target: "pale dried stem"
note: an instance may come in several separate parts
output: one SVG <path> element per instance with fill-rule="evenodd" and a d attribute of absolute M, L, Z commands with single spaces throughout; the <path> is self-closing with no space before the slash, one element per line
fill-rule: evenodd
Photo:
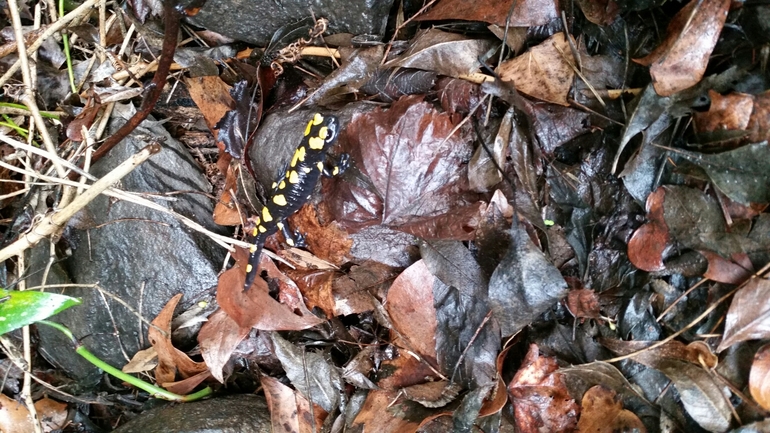
<path fill-rule="evenodd" d="M 27 55 L 30 55 L 38 50 L 47 39 L 63 29 L 69 23 L 75 19 L 89 12 L 100 0 L 86 0 L 84 3 L 48 27 L 26 50 Z M 15 62 L 0 79 L 0 86 L 5 85 L 12 76 L 18 71 L 21 66 L 21 55 L 20 59 Z"/>
<path fill-rule="evenodd" d="M 19 255 L 25 250 L 35 245 L 43 239 L 55 233 L 63 227 L 72 216 L 83 208 L 101 193 L 132 171 L 140 164 L 159 151 L 161 146 L 155 144 L 146 147 L 122 163 L 102 178 L 89 187 L 83 194 L 77 197 L 66 207 L 45 217 L 31 228 L 29 232 L 7 247 L 0 251 L 0 261 Z M 76 183 L 75 188 L 80 185 Z"/>

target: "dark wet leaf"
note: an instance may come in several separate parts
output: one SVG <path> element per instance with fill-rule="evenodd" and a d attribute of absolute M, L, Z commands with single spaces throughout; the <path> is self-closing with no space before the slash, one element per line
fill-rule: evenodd
<path fill-rule="evenodd" d="M 472 390 L 478 387 L 496 383 L 496 356 L 500 348 L 500 332 L 494 321 L 486 320 L 490 309 L 485 293 L 487 279 L 471 253 L 459 242 L 446 241 L 425 243 L 421 246 L 421 254 L 429 270 L 437 278 L 433 284 L 433 295 L 437 321 L 436 346 L 439 363 L 444 371 L 456 371 L 455 381 L 464 384 Z"/>
<path fill-rule="evenodd" d="M 461 130 L 450 135 L 454 126 L 447 115 L 437 111 L 419 97 L 403 97 L 387 111 L 378 109 L 362 115 L 356 115 L 346 128 L 347 145 L 357 169 L 368 178 L 365 183 L 344 182 L 338 185 L 337 193 L 327 203 L 343 226 L 350 225 L 364 226 L 378 224 L 383 224 L 395 229 L 424 217 L 434 218 L 472 203 L 462 191 L 463 168 L 471 151 L 468 135 Z M 462 236 L 467 236 L 467 232 L 462 223 L 455 226 L 460 229 Z"/>
<path fill-rule="evenodd" d="M 620 9 L 617 3 L 613 0 L 578 0 L 577 2 L 587 19 L 593 23 L 599 25 L 611 25 L 617 16 L 618 16 Z"/>
<path fill-rule="evenodd" d="M 396 59 L 386 63 L 385 67 L 415 68 L 434 72 L 438 74 L 454 77 L 458 77 L 478 71 L 481 65 L 478 59 L 494 46 L 492 41 L 480 39 L 471 39 L 459 34 L 446 32 L 436 29 L 429 29 L 419 34 L 404 53 Z"/>
<path fill-rule="evenodd" d="M 623 394 L 628 397 L 642 400 L 651 405 L 634 387 L 626 378 L 623 373 L 611 364 L 600 361 L 559 369 L 559 372 L 565 376 L 571 391 L 576 388 L 578 383 L 582 383 L 584 387 L 589 387 L 600 384 Z M 573 388 L 573 381 L 575 384 Z"/>
<path fill-rule="evenodd" d="M 676 151 L 681 155 L 703 168 L 717 188 L 734 201 L 747 205 L 751 203 L 770 203 L 770 172 L 767 168 L 767 161 L 770 161 L 770 149 L 767 142 L 761 142 L 744 146 L 734 150 L 717 154 L 699 154 L 692 152 Z"/>
<path fill-rule="evenodd" d="M 560 273 L 548 260 L 545 256 L 532 242 L 525 230 L 515 227 L 510 232 L 511 244 L 508 252 L 496 269 L 490 280 L 489 287 L 489 296 L 495 316 L 500 324 L 503 335 L 512 335 L 529 324 L 541 314 L 546 311 L 567 294 L 567 285 Z"/>
<path fill-rule="evenodd" d="M 364 93 L 368 95 L 377 95 L 378 99 L 387 102 L 391 102 L 396 100 L 405 95 L 426 93 L 434 86 L 437 76 L 435 72 L 406 68 L 398 68 L 394 69 L 381 69 L 375 72 L 371 78 L 359 89 Z"/>
<path fill-rule="evenodd" d="M 558 17 L 558 8 L 554 0 L 483 0 L 472 2 L 461 0 L 443 0 L 434 6 L 424 15 L 417 20 L 439 20 L 454 19 L 472 21 L 479 21 L 504 27 L 510 8 L 514 5 L 514 9 L 509 26 L 522 27 L 544 25 Z"/>
<path fill-rule="evenodd" d="M 767 339 L 770 335 L 770 281 L 763 278 L 754 278 L 738 291 L 732 301 L 725 320 L 725 329 L 722 341 L 716 350 L 720 352 L 739 342 L 754 339 Z"/>
<path fill-rule="evenodd" d="M 327 361 L 321 354 L 298 347 L 284 339 L 277 333 L 272 333 L 271 335 L 275 350 L 275 353 L 293 386 L 308 399 L 320 406 L 326 411 L 330 412 L 337 408 L 344 383 L 338 369 Z"/>
<path fill-rule="evenodd" d="M 663 359 L 653 367 L 664 373 L 674 384 L 679 394 L 686 411 L 702 428 L 714 432 L 722 432 L 729 428 L 732 415 L 728 401 L 724 393 L 727 389 L 714 379 L 710 373 L 701 367 L 686 362 L 667 359 Z"/>
<path fill-rule="evenodd" d="M 253 132 L 255 127 L 254 120 L 258 115 L 258 108 L 251 103 L 252 92 L 246 80 L 243 80 L 236 83 L 231 90 L 230 93 L 235 103 L 235 107 L 226 113 L 216 125 L 215 128 L 219 130 L 218 136 L 218 140 L 223 142 L 226 152 L 236 159 L 241 159 L 246 146 L 248 137 L 245 134 Z"/>

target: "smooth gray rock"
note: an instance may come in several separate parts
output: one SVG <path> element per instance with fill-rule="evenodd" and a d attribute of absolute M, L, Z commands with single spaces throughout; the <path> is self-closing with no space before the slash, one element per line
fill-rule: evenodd
<path fill-rule="evenodd" d="M 208 0 L 197 15 L 188 19 L 194 24 L 235 39 L 263 46 L 267 45 L 277 29 L 313 15 L 318 18 L 323 17 L 329 20 L 328 33 L 350 33 L 354 35 L 374 35 L 381 38 L 384 33 L 393 0 L 213 0 Z M 300 37 L 308 37 L 305 33 Z"/>
<path fill-rule="evenodd" d="M 55 267 L 48 280 L 49 284 L 70 281 L 79 284 L 96 284 L 122 299 L 147 319 L 152 320 L 169 300 L 178 293 L 184 294 L 180 305 L 182 309 L 203 300 L 213 300 L 218 272 L 221 268 L 226 251 L 204 235 L 189 229 L 171 216 L 136 204 L 113 200 L 101 195 L 72 220 L 65 236 L 73 250 L 72 256 Z M 195 161 L 181 144 L 171 138 L 161 126 L 155 125 L 149 129 L 139 128 L 93 167 L 93 173 L 99 178 L 146 145 L 150 137 L 161 137 L 165 139 L 160 152 L 124 178 L 119 186 L 124 190 L 159 194 L 163 199 L 155 201 L 215 231 L 223 232 L 212 221 L 213 201 L 206 195 L 211 188 Z M 103 360 L 119 368 L 139 350 L 149 346 L 146 336 L 147 327 L 128 309 L 92 288 L 64 289 L 65 294 L 81 298 L 83 303 L 57 315 L 52 319 L 67 325 L 81 342 Z M 100 371 L 82 360 L 58 331 L 40 325 L 40 352 L 51 362 L 81 382 L 92 383 L 100 378 Z M 43 269 L 48 257 L 48 245 L 41 245 L 32 256 L 32 270 Z M 30 277 L 29 284 L 36 285 L 40 283 L 42 271 Z M 162 196 L 170 191 L 182 193 Z"/>
<path fill-rule="evenodd" d="M 227 396 L 190 403 L 176 403 L 152 409 L 114 430 L 113 433 L 271 433 L 270 415 L 263 397 L 249 394 Z"/>

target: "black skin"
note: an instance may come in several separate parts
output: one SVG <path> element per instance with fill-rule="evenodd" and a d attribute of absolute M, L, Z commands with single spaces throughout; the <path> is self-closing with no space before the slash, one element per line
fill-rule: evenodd
<path fill-rule="evenodd" d="M 258 266 L 263 246 L 267 237 L 281 230 L 286 238 L 289 245 L 300 247 L 304 245 L 304 238 L 298 233 L 290 233 L 283 221 L 298 210 L 311 196 L 321 176 L 334 176 L 342 173 L 349 166 L 349 155 L 345 154 L 341 155 L 336 165 L 330 167 L 326 164 L 327 152 L 334 144 L 340 132 L 340 123 L 336 117 L 315 114 L 309 123 L 304 138 L 295 151 L 292 159 L 281 171 L 273 187 L 271 195 L 262 211 L 255 218 L 255 226 L 250 236 L 249 242 L 255 245 L 250 251 L 244 291 L 248 290 L 256 279 Z"/>

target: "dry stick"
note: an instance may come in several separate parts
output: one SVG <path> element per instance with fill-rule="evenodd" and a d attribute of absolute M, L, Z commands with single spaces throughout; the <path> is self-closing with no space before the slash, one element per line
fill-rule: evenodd
<path fill-rule="evenodd" d="M 23 251 L 35 245 L 43 239 L 61 229 L 74 214 L 82 209 L 102 192 L 125 176 L 150 157 L 161 150 L 160 144 L 153 144 L 146 147 L 122 163 L 109 173 L 95 183 L 81 195 L 76 198 L 66 207 L 45 217 L 26 234 L 10 245 L 0 251 L 0 262 L 12 257 L 18 255 Z"/>
<path fill-rule="evenodd" d="M 168 1 L 164 6 L 164 22 L 166 27 L 157 71 L 147 90 L 147 94 L 142 102 L 140 109 L 121 127 L 101 145 L 92 157 L 92 161 L 96 162 L 108 152 L 131 132 L 149 115 L 158 99 L 166 81 L 176 46 L 180 19 L 180 14 Z"/>
<path fill-rule="evenodd" d="M 27 55 L 31 55 L 40 48 L 41 45 L 50 37 L 64 28 L 70 22 L 88 12 L 99 0 L 88 0 L 68 14 L 49 26 L 26 50 Z M 6 84 L 11 77 L 18 71 L 21 66 L 21 56 L 7 71 L 0 79 L 0 86 Z"/>

